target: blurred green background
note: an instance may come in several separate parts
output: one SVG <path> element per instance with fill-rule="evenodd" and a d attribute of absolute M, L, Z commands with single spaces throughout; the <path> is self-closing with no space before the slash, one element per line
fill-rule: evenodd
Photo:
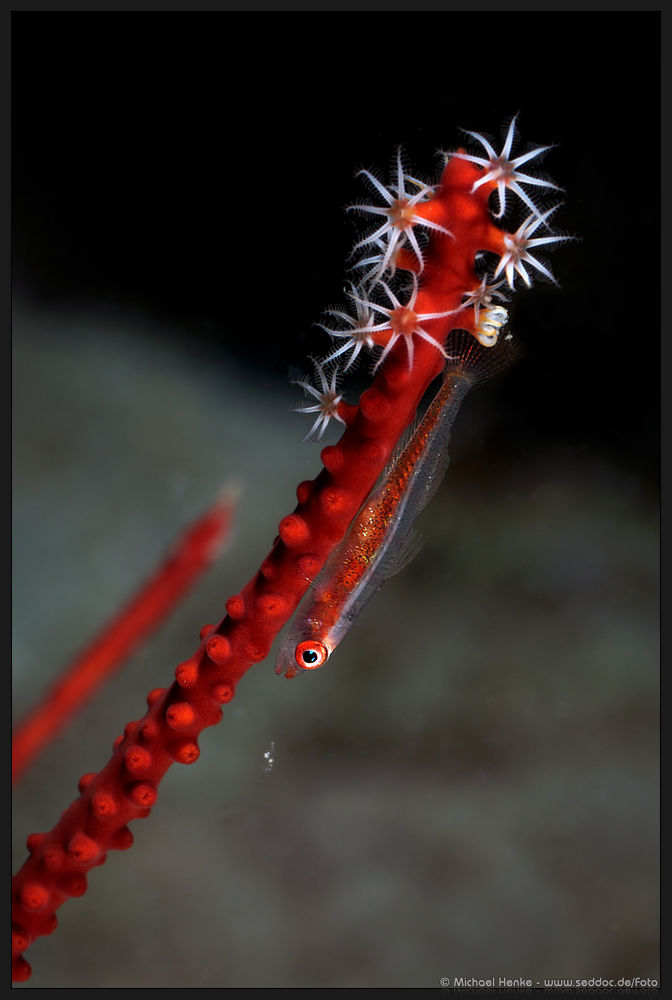
<path fill-rule="evenodd" d="M 164 555 L 175 536 L 233 478 L 244 490 L 230 550 L 162 627 L 25 775 L 13 794 L 16 865 L 23 863 L 27 833 L 50 829 L 75 795 L 78 776 L 103 766 L 124 723 L 144 715 L 146 692 L 171 681 L 175 666 L 194 651 L 200 626 L 223 617 L 225 600 L 253 575 L 295 500 L 294 486 L 319 470 L 319 445 L 298 443 L 307 430 L 299 390 L 288 382 L 328 345 L 313 323 L 342 297 L 345 259 L 358 230 L 342 209 L 366 194 L 355 169 L 388 166 L 400 142 L 420 175 L 434 174 L 438 148 L 456 148 L 462 127 L 494 135 L 517 110 L 524 143 L 557 143 L 542 165 L 567 192 L 556 226 L 582 239 L 557 250 L 551 262 L 561 288 L 540 282 L 514 298 L 512 327 L 525 346 L 525 359 L 503 379 L 468 398 L 455 426 L 452 468 L 419 524 L 426 543 L 417 559 L 378 594 L 325 670 L 289 682 L 274 675 L 273 658 L 249 671 L 219 726 L 203 733 L 199 763 L 169 771 L 150 819 L 134 824 L 135 846 L 91 874 L 89 893 L 59 910 L 59 930 L 30 948 L 34 987 L 437 987 L 441 977 L 658 977 L 659 794 L 659 312 L 650 302 L 658 251 L 659 14 L 585 15 L 380 14 L 375 31 L 346 20 L 302 19 L 310 41 L 260 41 L 257 21 L 219 15 L 140 17 L 107 14 L 13 14 L 13 634 L 15 718 L 19 718 Z M 265 15 L 271 34 L 299 29 L 284 15 Z M 363 367 L 349 392 L 367 383 Z"/>

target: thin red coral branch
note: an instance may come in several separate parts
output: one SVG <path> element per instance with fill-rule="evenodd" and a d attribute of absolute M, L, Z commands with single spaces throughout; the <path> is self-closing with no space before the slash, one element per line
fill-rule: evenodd
<path fill-rule="evenodd" d="M 29 856 L 13 883 L 13 976 L 25 980 L 31 971 L 22 954 L 36 937 L 51 933 L 57 925 L 55 910 L 70 896 L 81 895 L 87 888 L 86 872 L 105 861 L 108 850 L 129 848 L 133 838 L 127 823 L 147 816 L 156 799 L 159 781 L 174 762 L 189 764 L 199 758 L 198 736 L 205 727 L 216 724 L 222 717 L 221 705 L 232 699 L 238 682 L 251 665 L 266 658 L 272 643 L 376 483 L 403 430 L 414 418 L 419 402 L 445 361 L 439 348 L 452 328 L 474 330 L 474 310 L 463 308 L 464 301 L 479 285 L 473 262 L 481 250 L 502 256 L 504 233 L 491 222 L 487 201 L 495 186 L 494 180 L 473 188 L 482 175 L 481 168 L 459 158 L 451 158 L 433 198 L 414 206 L 415 215 L 431 220 L 448 233 L 431 228 L 414 309 L 419 315 L 442 314 L 423 323 L 432 340 L 415 337 L 412 367 L 406 342 L 401 338 L 389 352 L 370 387 L 362 395 L 357 406 L 344 406 L 340 412 L 347 426 L 339 443 L 321 450 L 324 467 L 316 479 L 301 483 L 297 490 L 298 506 L 281 521 L 273 548 L 249 584 L 226 602 L 226 616 L 220 624 L 202 629 L 200 647 L 190 659 L 178 666 L 172 687 L 151 692 L 145 717 L 129 724 L 115 742 L 112 760 L 97 774 L 87 774 L 80 780 L 80 794 L 50 833 L 28 837 Z M 395 266 L 418 272 L 418 258 L 403 247 L 397 252 Z"/>
<path fill-rule="evenodd" d="M 38 705 L 34 707 L 15 729 L 12 740 L 12 782 L 16 781 L 48 743 L 52 741 L 83 705 L 108 678 L 120 668 L 133 649 L 164 621 L 181 598 L 220 554 L 229 535 L 238 493 L 234 488 L 228 487 L 221 492 L 216 501 L 187 528 L 172 546 L 167 558 L 123 608 L 100 632 L 66 669 Z"/>

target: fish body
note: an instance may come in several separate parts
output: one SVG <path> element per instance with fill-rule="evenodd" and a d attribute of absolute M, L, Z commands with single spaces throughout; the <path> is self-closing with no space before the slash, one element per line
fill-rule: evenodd
<path fill-rule="evenodd" d="M 457 339 L 457 350 L 449 357 L 439 389 L 405 445 L 388 465 L 381 479 L 351 523 L 344 538 L 335 548 L 317 579 L 300 605 L 289 631 L 282 642 L 276 662 L 276 672 L 290 678 L 323 665 L 347 632 L 367 602 L 383 583 L 409 563 L 420 547 L 420 539 L 414 529 L 414 522 L 436 491 L 448 467 L 450 434 L 461 404 L 472 387 L 487 375 L 491 356 L 471 338 Z"/>

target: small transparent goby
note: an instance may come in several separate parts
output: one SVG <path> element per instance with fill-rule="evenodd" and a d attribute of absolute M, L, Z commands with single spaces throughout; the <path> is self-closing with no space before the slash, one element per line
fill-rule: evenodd
<path fill-rule="evenodd" d="M 495 347 L 482 347 L 470 333 L 453 333 L 446 344 L 447 359 L 440 387 L 406 442 L 397 452 L 300 604 L 280 647 L 276 663 L 276 673 L 291 678 L 304 671 L 317 669 L 325 663 L 358 617 L 363 608 L 383 582 L 403 569 L 419 551 L 421 540 L 414 527 L 415 521 L 437 490 L 449 465 L 449 442 L 454 421 L 465 398 L 473 387 L 481 384 L 509 365 L 518 350 L 507 337 Z"/>

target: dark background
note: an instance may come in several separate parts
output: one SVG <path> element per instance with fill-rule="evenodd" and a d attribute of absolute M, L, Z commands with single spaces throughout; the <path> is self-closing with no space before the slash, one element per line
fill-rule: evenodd
<path fill-rule="evenodd" d="M 222 618 L 225 600 L 255 573 L 300 482 L 319 472 L 319 443 L 298 444 L 308 426 L 288 378 L 328 345 L 314 325 L 325 307 L 342 302 L 346 259 L 363 221 L 343 209 L 370 193 L 355 172 L 362 167 L 386 172 L 400 143 L 417 175 L 433 176 L 436 150 L 461 143 L 460 127 L 500 137 L 503 124 L 518 111 L 522 144 L 556 144 L 540 165 L 565 192 L 554 225 L 577 238 L 550 254 L 558 288 L 541 279 L 512 297 L 511 326 L 526 350 L 520 365 L 466 402 L 454 429 L 449 475 L 418 521 L 426 546 L 371 602 L 326 669 L 290 682 L 275 677 L 273 656 L 246 674 L 220 725 L 203 733 L 198 764 L 168 772 L 150 819 L 134 825 L 135 847 L 95 870 L 87 894 L 59 910 L 59 929 L 28 952 L 35 971 L 26 987 L 434 987 L 450 976 L 659 977 L 659 311 L 660 13 L 458 13 L 419 11 L 325 14 L 14 13 L 12 18 L 13 394 L 14 444 L 14 711 L 20 718 L 165 555 L 183 527 L 208 505 L 227 476 L 239 477 L 244 487 L 230 550 L 35 762 L 14 793 L 15 864 L 23 863 L 27 833 L 50 829 L 75 795 L 78 775 L 105 766 L 114 736 L 145 711 L 145 692 L 171 682 L 175 665 L 193 653 L 200 625 Z"/>
<path fill-rule="evenodd" d="M 296 18 L 292 13 L 241 18 L 224 14 L 135 16 L 14 13 L 13 26 L 13 261 L 15 290 L 49 306 L 86 302 L 115 314 L 132 308 L 185 331 L 191 349 L 221 348 L 283 377 L 317 350 L 314 324 L 326 306 L 342 301 L 345 259 L 359 230 L 343 208 L 369 192 L 353 175 L 358 167 L 387 169 L 399 144 L 421 176 L 436 175 L 436 149 L 453 147 L 461 141 L 459 126 L 499 137 L 504 123 L 517 111 L 523 143 L 557 144 L 542 165 L 566 192 L 554 225 L 579 239 L 554 251 L 552 266 L 561 290 L 541 281 L 515 297 L 514 326 L 528 350 L 525 362 L 505 382 L 506 406 L 494 438 L 497 449 L 560 445 L 583 456 L 604 454 L 656 482 L 659 456 L 658 296 L 659 210 L 659 14 L 446 14 L 420 11 L 413 31 L 401 27 L 410 15 L 374 14 L 375 28 L 364 16 Z"/>

